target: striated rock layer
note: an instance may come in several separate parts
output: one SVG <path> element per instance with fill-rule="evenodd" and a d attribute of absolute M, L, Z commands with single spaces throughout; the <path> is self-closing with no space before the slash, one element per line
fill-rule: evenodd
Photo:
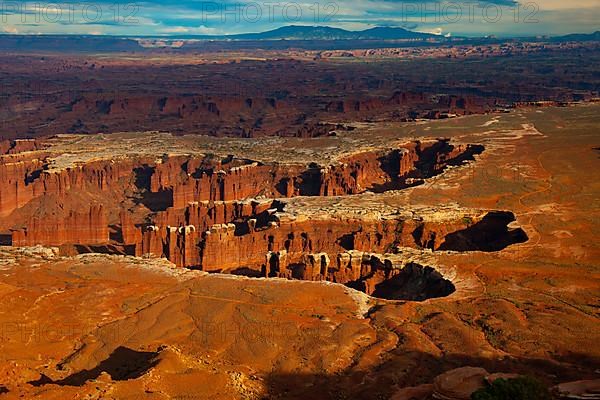
<path fill-rule="evenodd" d="M 342 283 L 379 297 L 423 299 L 451 293 L 455 288 L 431 268 L 373 255 L 393 252 L 398 246 L 405 247 L 467 251 L 472 250 L 492 251 L 528 239 L 522 230 L 507 227 L 516 218 L 508 212 L 491 213 L 451 209 L 446 212 L 412 209 L 388 209 L 367 213 L 362 208 L 347 210 L 331 204 L 323 210 L 300 207 L 301 211 L 286 198 L 308 196 L 325 198 L 406 188 L 441 172 L 448 166 L 461 164 L 483 150 L 483 146 L 454 144 L 445 139 L 411 142 L 395 148 L 369 149 L 347 154 L 329 165 L 264 163 L 229 155 L 219 157 L 213 154 L 146 156 L 124 156 L 108 160 L 100 159 L 63 164 L 70 157 L 52 158 L 52 154 L 29 151 L 1 156 L 0 176 L 11 188 L 2 192 L 2 214 L 20 216 L 11 228 L 13 246 L 52 245 L 59 246 L 76 245 L 69 252 L 101 251 L 140 256 L 164 257 L 179 267 L 246 275 Z"/>
<path fill-rule="evenodd" d="M 110 159 L 98 159 L 61 165 L 50 151 L 30 151 L 40 146 L 34 141 L 9 146 L 8 154 L 0 156 L 0 218 L 5 217 L 4 228 L 12 229 L 12 241 L 16 245 L 51 244 L 108 244 L 107 228 L 110 223 L 114 234 L 111 241 L 123 245 L 138 244 L 136 251 L 165 254 L 171 259 L 186 259 L 186 267 L 205 257 L 200 252 L 198 257 L 171 257 L 172 250 L 180 253 L 180 227 L 191 226 L 198 232 L 182 254 L 204 248 L 198 241 L 210 227 L 252 217 L 262 228 L 268 216 L 267 209 L 275 206 L 266 202 L 251 202 L 251 198 L 284 198 L 298 196 L 334 196 L 403 188 L 441 172 L 446 166 L 458 164 L 483 150 L 481 146 L 450 144 L 447 139 L 411 142 L 395 149 L 368 150 L 343 157 L 331 165 L 263 163 L 231 156 L 197 155 L 162 156 L 157 159 L 146 156 L 126 156 Z M 36 206 L 51 197 L 52 208 L 60 203 L 60 217 L 46 211 L 34 212 Z M 128 202 L 146 208 L 145 215 L 122 215 L 132 206 L 122 206 Z M 149 232 L 147 225 L 157 226 L 155 238 L 142 238 L 141 228 Z M 90 202 L 101 205 L 103 212 L 89 206 Z M 254 229 L 241 224 L 238 229 L 250 232 Z M 78 204 L 72 198 L 81 198 Z M 206 255 L 211 252 L 209 243 Z M 28 211 L 20 212 L 26 205 Z M 18 218 L 10 218 L 15 212 Z"/>
<path fill-rule="evenodd" d="M 67 244 L 103 244 L 109 242 L 109 233 L 106 213 L 101 205 L 90 205 L 88 212 L 81 212 L 71 211 L 64 215 L 55 215 L 49 218 L 39 219 L 33 217 L 27 222 L 27 227 L 22 229 L 13 231 L 12 236 L 12 242 L 13 246 L 31 246 L 42 243 L 51 246 Z"/>
<path fill-rule="evenodd" d="M 306 196 L 316 200 L 349 195 L 374 195 L 369 193 L 407 188 L 439 173 L 449 166 L 460 164 L 484 150 L 480 145 L 451 144 L 447 139 L 412 141 L 392 148 L 370 148 L 346 153 L 327 165 L 271 162 L 265 163 L 230 155 L 218 156 L 212 153 L 178 154 L 157 156 L 124 154 L 108 159 L 93 157 L 84 162 L 67 153 L 55 156 L 50 149 L 35 152 L 36 142 L 13 146 L 0 159 L 0 178 L 5 184 L 0 203 L 0 211 L 10 225 L 12 246 L 58 245 L 67 253 L 95 251 L 166 258 L 176 266 L 232 274 L 342 283 L 371 295 L 396 299 L 422 299 L 446 295 L 454 291 L 453 285 L 432 268 L 383 255 L 401 247 L 468 251 L 475 250 L 492 251 L 526 239 L 526 235 L 507 227 L 515 218 L 510 212 L 496 214 L 463 209 L 452 209 L 445 211 L 388 208 L 368 213 L 362 208 L 347 209 L 335 203 L 319 208 L 318 203 L 297 207 L 291 199 Z"/>

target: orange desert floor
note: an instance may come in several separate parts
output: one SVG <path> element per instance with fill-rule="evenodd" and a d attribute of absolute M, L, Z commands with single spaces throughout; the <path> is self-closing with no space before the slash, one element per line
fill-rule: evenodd
<path fill-rule="evenodd" d="M 482 367 L 491 372 L 511 372 L 532 375 L 549 384 L 600 377 L 600 244 L 600 165 L 599 104 L 560 108 L 525 109 L 506 114 L 484 115 L 409 124 L 363 124 L 359 128 L 361 140 L 410 139 L 420 137 L 445 137 L 486 146 L 473 163 L 449 169 L 417 186 L 402 190 L 333 197 L 299 197 L 288 200 L 297 212 L 316 208 L 322 210 L 426 207 L 443 210 L 453 207 L 511 211 L 516 217 L 514 224 L 525 231 L 529 240 L 495 252 L 466 252 L 396 249 L 396 257 L 413 257 L 433 266 L 457 287 L 449 296 L 420 301 L 391 301 L 375 298 L 340 284 L 270 278 L 252 278 L 177 268 L 164 259 L 100 254 L 84 254 L 68 257 L 49 247 L 0 248 L 0 398 L 83 399 L 389 399 L 404 388 L 429 383 L 442 372 L 461 366 Z M 316 144 L 309 139 L 297 143 L 296 151 L 304 145 L 314 151 Z"/>

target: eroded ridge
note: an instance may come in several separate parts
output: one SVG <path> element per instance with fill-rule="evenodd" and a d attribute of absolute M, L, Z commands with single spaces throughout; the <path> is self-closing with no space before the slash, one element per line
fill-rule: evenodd
<path fill-rule="evenodd" d="M 387 207 L 377 200 L 384 192 L 415 186 L 453 166 L 472 160 L 484 150 L 482 145 L 452 144 L 448 139 L 412 141 L 396 148 L 366 149 L 343 155 L 330 165 L 265 162 L 235 156 L 210 153 L 153 156 L 137 154 L 110 159 L 90 159 L 83 163 L 63 164 L 72 156 L 64 153 L 57 155 L 38 141 L 23 142 L 9 148 L 1 160 L 0 177 L 6 184 L 0 207 L 13 246 L 49 245 L 60 246 L 63 254 L 94 252 L 162 257 L 178 266 L 212 272 L 342 283 L 376 297 L 416 300 L 448 295 L 454 291 L 454 285 L 431 266 L 392 257 L 397 248 L 466 251 L 496 251 L 528 239 L 522 228 L 508 226 L 516 220 L 511 212 L 461 209 L 457 207 Z M 356 197 L 369 208 L 344 205 L 337 200 Z"/>
<path fill-rule="evenodd" d="M 0 160 L 0 178 L 3 188 L 0 198 L 1 229 L 11 232 L 13 244 L 19 246 L 39 244 L 57 245 L 70 244 L 84 245 L 113 244 L 127 244 L 130 234 L 126 225 L 129 216 L 118 217 L 123 209 L 138 224 L 159 222 L 173 226 L 194 225 L 202 231 L 215 224 L 228 223 L 238 217 L 260 214 L 247 200 L 254 198 L 284 198 L 298 196 L 334 196 L 407 187 L 441 172 L 446 167 L 463 161 L 482 151 L 482 146 L 450 144 L 448 140 L 414 141 L 394 149 L 367 150 L 343 157 L 330 165 L 262 162 L 244 158 L 206 154 L 153 156 L 138 154 L 96 158 L 88 156 L 85 162 L 66 162 L 71 156 L 67 153 L 53 154 L 52 149 L 36 150 L 44 145 L 31 140 L 22 152 L 10 153 L 17 147 L 13 145 Z M 188 208 L 195 202 L 202 204 L 195 210 Z"/>

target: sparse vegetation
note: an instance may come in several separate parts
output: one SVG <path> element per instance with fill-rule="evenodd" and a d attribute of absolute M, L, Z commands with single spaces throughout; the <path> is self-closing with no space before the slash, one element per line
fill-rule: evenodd
<path fill-rule="evenodd" d="M 471 395 L 471 400 L 551 400 L 552 396 L 546 386 L 537 380 L 531 377 L 520 377 L 512 379 L 497 379 L 490 386 L 478 390 Z"/>

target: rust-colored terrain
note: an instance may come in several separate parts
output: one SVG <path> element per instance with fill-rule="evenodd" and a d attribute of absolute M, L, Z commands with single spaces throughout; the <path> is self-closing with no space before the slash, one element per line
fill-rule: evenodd
<path fill-rule="evenodd" d="M 600 48 L 597 42 L 561 45 L 525 43 L 497 45 L 359 50 L 345 52 L 325 51 L 286 51 L 264 50 L 230 52 L 172 52 L 84 54 L 22 53 L 0 55 L 0 102 L 1 138 L 10 139 L 69 133 L 107 133 L 152 130 L 181 134 L 245 137 L 278 136 L 309 137 L 325 136 L 343 128 L 346 121 L 378 122 L 434 119 L 504 110 L 536 102 L 560 104 L 597 98 L 600 90 L 600 80 L 595 67 L 600 61 Z"/>
<path fill-rule="evenodd" d="M 481 83 L 483 90 L 449 91 L 457 82 L 417 84 L 402 91 L 385 80 L 398 61 L 357 62 L 292 59 L 192 65 L 188 59 L 162 70 L 163 58 L 138 64 L 116 56 L 74 59 L 24 55 L 43 74 L 62 73 L 64 86 L 84 88 L 70 108 L 61 106 L 61 95 L 44 102 L 34 94 L 28 104 L 16 93 L 3 99 L 20 109 L 5 120 L 0 161 L 0 397 L 58 399 L 78 398 L 309 399 L 464 399 L 468 380 L 494 379 L 496 372 L 534 376 L 548 386 L 578 380 L 597 380 L 600 363 L 599 303 L 600 155 L 598 137 L 600 105 L 591 101 L 557 108 L 558 103 L 597 97 L 597 84 L 584 63 L 563 76 L 556 65 L 547 81 L 525 82 L 522 91 Z M 139 88 L 111 100 L 93 86 L 117 87 L 125 69 L 142 80 L 163 73 L 190 79 L 174 79 L 173 93 L 185 88 L 195 95 L 145 93 L 131 97 Z M 255 91 L 265 96 L 232 96 L 233 101 L 215 100 L 219 79 L 243 74 L 270 74 Z M 192 85 L 192 71 L 217 77 L 207 95 Z M 552 54 L 566 63 L 579 49 L 561 49 Z M 270 91 L 277 86 L 298 91 L 275 100 Z M 424 61 L 432 69 L 456 68 L 459 63 Z M 304 83 L 324 79 L 329 74 L 334 78 L 319 91 Z M 486 63 L 517 66 L 504 56 Z M 73 112 L 81 117 L 80 127 L 69 130 Z M 283 77 L 303 83 L 282 85 Z M 89 86 L 82 85 L 81 76 L 89 76 Z M 581 389 L 582 383 L 561 388 Z"/>

